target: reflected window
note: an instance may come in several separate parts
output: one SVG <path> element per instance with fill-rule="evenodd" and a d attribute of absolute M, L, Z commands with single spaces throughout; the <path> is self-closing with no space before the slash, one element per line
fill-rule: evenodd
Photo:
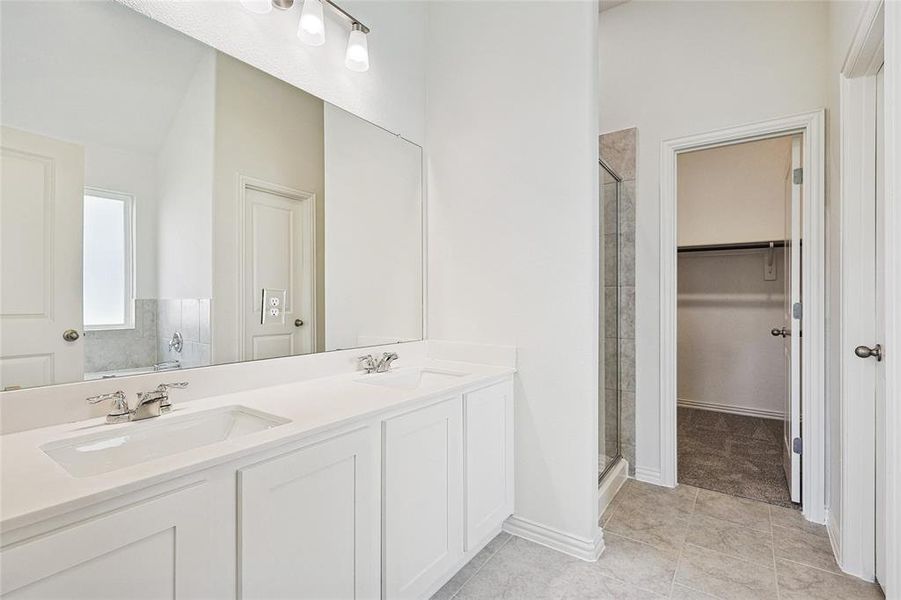
<path fill-rule="evenodd" d="M 84 198 L 83 304 L 85 330 L 134 329 L 134 309 L 133 196 L 126 193 L 86 188 Z"/>

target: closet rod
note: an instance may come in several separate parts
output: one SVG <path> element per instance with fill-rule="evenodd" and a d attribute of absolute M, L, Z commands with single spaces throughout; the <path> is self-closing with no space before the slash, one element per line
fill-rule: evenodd
<path fill-rule="evenodd" d="M 701 245 L 687 246 L 682 246 L 678 248 L 678 253 L 687 253 L 732 250 L 765 249 L 769 248 L 771 244 L 775 248 L 781 248 L 785 247 L 785 240 L 777 240 L 779 241 L 724 244 Z"/>

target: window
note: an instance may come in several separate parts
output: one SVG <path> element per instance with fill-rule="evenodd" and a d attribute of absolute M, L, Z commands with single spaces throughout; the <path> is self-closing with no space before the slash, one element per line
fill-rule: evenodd
<path fill-rule="evenodd" d="M 84 198 L 83 303 L 85 330 L 134 329 L 134 293 L 133 212 L 134 197 L 129 194 L 91 188 L 86 188 Z"/>

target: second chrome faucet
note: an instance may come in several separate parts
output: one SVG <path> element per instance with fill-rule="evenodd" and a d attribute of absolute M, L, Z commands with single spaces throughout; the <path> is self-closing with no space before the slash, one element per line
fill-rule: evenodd
<path fill-rule="evenodd" d="M 367 373 L 383 373 L 389 371 L 392 363 L 399 358 L 397 354 L 392 352 L 385 352 L 380 358 L 376 359 L 370 354 L 358 358 L 359 366 Z"/>
<path fill-rule="evenodd" d="M 137 393 L 138 402 L 134 409 L 130 409 L 127 400 L 126 394 L 121 390 L 111 393 L 88 397 L 86 401 L 92 404 L 107 400 L 113 400 L 113 408 L 106 418 L 106 422 L 111 424 L 142 420 L 159 416 L 171 410 L 171 403 L 168 396 L 169 389 L 177 388 L 182 389 L 188 387 L 188 382 L 161 383 L 153 391 Z"/>

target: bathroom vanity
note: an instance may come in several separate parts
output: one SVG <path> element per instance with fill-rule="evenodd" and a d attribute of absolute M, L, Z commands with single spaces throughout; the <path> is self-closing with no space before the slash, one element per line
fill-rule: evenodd
<path fill-rule="evenodd" d="M 279 598 L 428 598 L 495 535 L 513 510 L 513 368 L 427 359 L 420 364 L 377 374 L 345 374 L 173 404 L 171 413 L 134 423 L 106 424 L 102 418 L 29 430 L 0 437 L 3 482 L 0 491 L 0 531 L 2 535 L 0 593 L 5 598 Z"/>

